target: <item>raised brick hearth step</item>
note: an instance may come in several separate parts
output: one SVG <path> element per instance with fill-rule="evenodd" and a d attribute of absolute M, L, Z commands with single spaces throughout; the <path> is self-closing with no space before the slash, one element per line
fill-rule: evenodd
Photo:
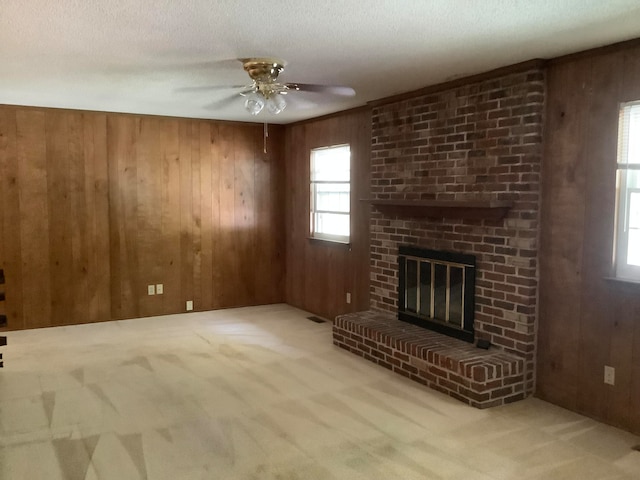
<path fill-rule="evenodd" d="M 525 384 L 524 359 L 497 349 L 482 350 L 469 343 L 434 332 L 399 320 L 389 312 L 371 310 L 337 316 L 333 326 L 333 340 L 334 344 L 402 375 L 446 394 L 477 408 L 486 408 L 525 399 Z"/>

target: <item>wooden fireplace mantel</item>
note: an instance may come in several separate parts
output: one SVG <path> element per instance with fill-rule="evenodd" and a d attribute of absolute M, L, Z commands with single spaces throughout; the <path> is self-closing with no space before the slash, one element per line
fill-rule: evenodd
<path fill-rule="evenodd" d="M 485 200 L 417 200 L 361 199 L 362 202 L 368 203 L 384 214 L 401 217 L 457 218 L 498 220 L 502 219 L 513 205 L 511 201 Z"/>

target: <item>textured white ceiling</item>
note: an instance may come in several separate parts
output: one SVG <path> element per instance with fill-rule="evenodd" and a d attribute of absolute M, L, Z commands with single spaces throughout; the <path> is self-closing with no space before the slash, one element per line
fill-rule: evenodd
<path fill-rule="evenodd" d="M 0 0 L 0 103 L 276 123 L 286 123 L 358 106 L 372 100 L 534 58 L 549 58 L 640 36 L 640 2 L 636 0 L 314 0 Z M 248 84 L 248 77 L 236 57 L 275 56 L 289 61 L 281 81 L 349 85 L 358 93 L 352 98 L 297 92 L 299 108 L 288 108 L 277 117 L 264 112 L 255 118 L 244 111 L 241 98 L 222 110 L 204 107 L 234 92 L 231 88 L 206 91 L 180 91 L 189 87 Z"/>

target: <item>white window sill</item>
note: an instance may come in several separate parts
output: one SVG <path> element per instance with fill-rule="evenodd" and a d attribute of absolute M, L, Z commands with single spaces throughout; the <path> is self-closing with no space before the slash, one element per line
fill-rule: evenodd
<path fill-rule="evenodd" d="M 315 243 L 320 243 L 330 245 L 343 246 L 350 247 L 351 245 L 350 239 L 349 241 L 345 241 L 335 240 L 325 238 L 309 236 L 310 237 L 307 237 L 310 242 Z"/>
<path fill-rule="evenodd" d="M 616 277 L 604 277 L 604 280 L 617 283 L 633 285 L 638 285 L 640 288 L 640 279 L 635 279 Z"/>

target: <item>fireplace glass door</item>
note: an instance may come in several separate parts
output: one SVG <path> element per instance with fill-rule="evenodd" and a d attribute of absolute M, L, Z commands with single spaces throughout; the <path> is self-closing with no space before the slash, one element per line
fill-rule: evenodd
<path fill-rule="evenodd" d="M 469 341 L 473 341 L 473 324 L 475 269 L 475 257 L 470 255 L 419 249 L 415 247 L 400 247 L 399 264 L 399 319 L 430 328 Z"/>

